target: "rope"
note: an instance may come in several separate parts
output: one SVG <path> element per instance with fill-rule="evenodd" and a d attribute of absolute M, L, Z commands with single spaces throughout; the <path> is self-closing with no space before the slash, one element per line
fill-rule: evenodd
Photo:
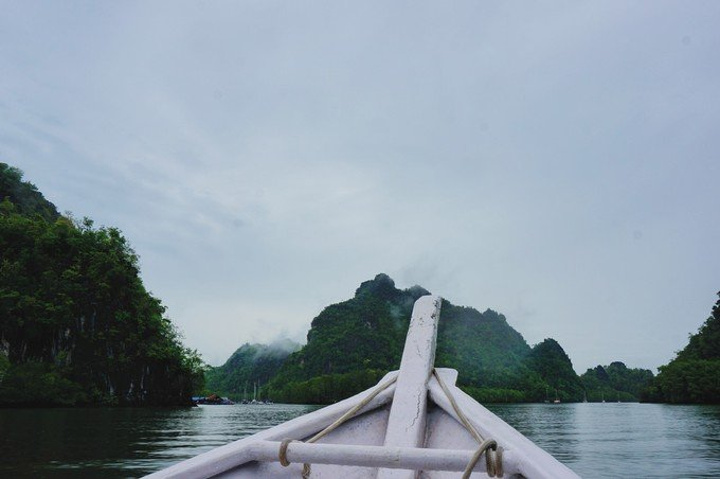
<path fill-rule="evenodd" d="M 307 443 L 313 443 L 317 441 L 334 430 L 356 414 L 360 410 L 369 404 L 375 397 L 395 383 L 397 380 L 397 375 L 389 380 L 375 388 L 372 392 L 361 401 L 335 421 L 327 427 L 308 440 Z M 279 453 L 279 458 L 282 466 L 287 467 L 290 463 L 287 458 L 287 448 L 290 442 L 294 442 L 294 439 L 286 439 L 281 442 Z M 302 479 L 308 479 L 311 472 L 311 465 L 306 462 L 303 466 Z"/>
<path fill-rule="evenodd" d="M 471 459 L 463 473 L 462 479 L 468 479 L 470 476 L 476 464 L 479 460 L 483 453 L 485 453 L 486 461 L 486 469 L 489 477 L 503 477 L 502 460 L 502 448 L 498 448 L 497 444 L 495 440 L 489 439 L 482 443 Z"/>
<path fill-rule="evenodd" d="M 476 429 L 474 428 L 460 408 L 445 383 L 441 378 L 436 369 L 433 369 L 433 374 L 441 387 L 446 396 L 449 400 L 453 408 L 461 422 L 470 433 L 477 441 L 479 443 L 483 443 L 484 439 Z"/>
<path fill-rule="evenodd" d="M 379 394 L 397 381 L 397 375 L 385 383 L 380 385 L 371 393 L 359 403 L 325 429 L 317 434 L 307 441 L 309 443 L 315 442 L 334 430 L 335 429 L 353 416 L 358 411 L 364 407 Z"/>
<path fill-rule="evenodd" d="M 503 477 L 502 456 L 502 448 L 498 447 L 497 442 L 491 439 L 484 439 L 462 411 L 444 382 L 441 378 L 436 369 L 433 369 L 433 374 L 441 388 L 450 402 L 456 414 L 464 426 L 480 445 L 468 464 L 463 474 L 462 479 L 468 479 L 473 469 L 483 453 L 485 453 L 487 473 L 489 477 Z"/>
<path fill-rule="evenodd" d="M 502 448 L 498 446 L 496 441 L 492 439 L 484 439 L 462 411 L 446 385 L 434 368 L 433 373 L 441 388 L 450 402 L 457 416 L 463 425 L 480 445 L 463 472 L 462 479 L 468 479 L 477 463 L 484 453 L 486 458 L 486 469 L 489 477 L 503 477 L 502 456 Z M 340 426 L 373 400 L 379 394 L 397 381 L 397 375 L 395 377 L 380 385 L 360 402 L 327 427 L 308 440 L 307 443 L 314 443 Z M 289 466 L 290 462 L 287 458 L 287 448 L 291 442 L 299 442 L 292 439 L 284 439 L 281 443 L 278 454 L 280 463 L 283 467 Z M 303 463 L 302 479 L 309 479 L 312 466 L 308 463 Z"/>

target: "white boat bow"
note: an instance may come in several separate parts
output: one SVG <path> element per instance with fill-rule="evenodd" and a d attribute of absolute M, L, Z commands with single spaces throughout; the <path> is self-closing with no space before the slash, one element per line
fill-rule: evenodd
<path fill-rule="evenodd" d="M 485 477 L 544 479 L 578 478 L 578 475 L 474 400 L 455 385 L 458 371 L 433 367 L 441 300 L 438 296 L 423 296 L 415 304 L 399 371 L 389 372 L 375 387 L 340 402 L 197 456 L 150 475 L 146 479 L 255 478 L 372 478 L 387 479 Z"/>

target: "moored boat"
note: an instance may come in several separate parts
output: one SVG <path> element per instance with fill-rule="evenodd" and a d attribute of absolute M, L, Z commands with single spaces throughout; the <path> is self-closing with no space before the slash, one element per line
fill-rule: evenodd
<path fill-rule="evenodd" d="M 196 405 L 234 405 L 235 403 L 230 399 L 225 397 L 221 397 L 215 394 L 211 394 L 210 396 L 202 397 L 193 397 L 192 400 Z"/>
<path fill-rule="evenodd" d="M 578 477 L 575 473 L 474 400 L 455 385 L 458 371 L 434 367 L 435 349 L 441 302 L 438 296 L 425 296 L 416 301 L 399 370 L 387 374 L 375 387 L 335 404 L 192 458 L 150 475 L 147 479 L 188 478 L 368 478 L 471 478 L 494 477 L 558 479 Z"/>

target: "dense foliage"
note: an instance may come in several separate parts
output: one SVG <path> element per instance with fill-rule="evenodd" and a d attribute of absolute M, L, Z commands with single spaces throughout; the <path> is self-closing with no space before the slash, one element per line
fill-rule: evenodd
<path fill-rule="evenodd" d="M 696 334 L 691 335 L 687 346 L 668 364 L 659 368 L 659 374 L 643 394 L 643 400 L 654 402 L 720 404 L 720 299 L 713 306 L 711 315 L 704 323 Z"/>
<path fill-rule="evenodd" d="M 606 401 L 637 401 L 641 396 L 641 391 L 651 383 L 654 377 L 653 373 L 649 370 L 644 369 L 628 368 L 623 362 L 613 362 L 605 366 L 599 365 L 594 368 L 589 369 L 580 377 L 587 394 L 587 400 L 591 402 Z"/>
<path fill-rule="evenodd" d="M 53 221 L 59 218 L 59 214 L 55 206 L 51 202 L 47 201 L 32 183 L 22 181 L 23 174 L 21 170 L 10 166 L 4 163 L 0 163 L 0 201 L 6 200 L 5 209 L 11 208 L 19 214 L 27 216 L 39 216 L 44 219 L 49 221 Z"/>
<path fill-rule="evenodd" d="M 343 388 L 332 386 L 332 397 L 320 396 L 320 403 L 330 402 L 337 397 L 346 397 L 361 391 L 367 387 L 364 381 L 346 381 L 346 375 L 374 371 L 373 378 L 398 366 L 409 323 L 410 314 L 415 300 L 426 293 L 421 287 L 403 291 L 396 289 L 393 282 L 387 275 L 381 274 L 373 280 L 362 283 L 353 299 L 326 307 L 312 322 L 306 346 L 288 357 L 278 373 L 262 392 L 273 399 L 282 398 L 292 402 L 305 402 L 301 398 L 319 396 L 303 391 L 316 385 L 309 380 L 323 376 L 326 384 L 342 384 Z"/>
<path fill-rule="evenodd" d="M 359 392 L 375 384 L 388 371 L 398 369 L 414 301 L 429 292 L 418 286 L 400 291 L 386 274 L 379 274 L 372 280 L 362 283 L 352 299 L 326 307 L 312 322 L 307 344 L 282 360 L 277 356 L 267 356 L 268 346 L 246 344 L 236 351 L 226 364 L 207 372 L 208 390 L 238 397 L 242 391 L 245 398 L 255 384 L 263 384 L 259 398 L 287 402 L 312 403 L 331 403 Z M 568 356 L 556 341 L 548 339 L 531 348 L 520 334 L 509 325 L 503 315 L 489 309 L 482 313 L 472 308 L 459 306 L 443 300 L 435 364 L 439 367 L 449 367 L 459 371 L 458 384 L 469 394 L 481 402 L 538 402 L 558 399 L 562 401 L 599 401 L 603 398 L 636 401 L 640 390 L 652 376 L 651 371 L 631 369 L 619 362 L 589 370 L 580 380 Z"/>
<path fill-rule="evenodd" d="M 536 345 L 529 354 L 527 360 L 528 367 L 537 373 L 548 386 L 550 395 L 546 389 L 546 400 L 553 399 L 559 399 L 563 401 L 578 401 L 582 399 L 584 391 L 581 382 L 574 370 L 570 359 L 560 345 L 554 340 L 549 338 Z"/>
<path fill-rule="evenodd" d="M 0 405 L 55 405 L 100 404 L 165 405 L 186 403 L 194 390 L 201 387 L 203 378 L 202 363 L 197 354 L 184 348 L 160 301 L 146 291 L 139 276 L 138 259 L 121 233 L 115 228 L 95 228 L 90 220 L 76 222 L 57 214 L 55 206 L 45 200 L 33 185 L 22 182 L 19 170 L 0 164 L 0 272 Z"/>
<path fill-rule="evenodd" d="M 326 374 L 301 381 L 292 381 L 279 387 L 265 388 L 264 393 L 269 395 L 275 401 L 290 403 L 313 404 L 329 404 L 339 401 L 376 385 L 384 377 L 385 371 L 370 369 L 363 369 L 345 373 Z"/>
<path fill-rule="evenodd" d="M 540 400 L 546 388 L 546 383 L 527 363 L 531 350 L 521 334 L 510 326 L 503 315 L 489 309 L 482 313 L 470 307 L 456 306 L 444 299 L 439 326 L 436 365 L 455 369 L 459 372 L 458 383 L 472 396 L 482 402 L 520 402 Z"/>
<path fill-rule="evenodd" d="M 275 400 L 294 402 L 328 403 L 359 392 L 373 384 L 386 372 L 398 369 L 414 301 L 429 292 L 418 286 L 399 291 L 387 275 L 381 274 L 361 285 L 352 299 L 326 307 L 313 321 L 306 346 L 289 356 L 278 372 L 263 389 L 263 394 Z M 582 400 L 582 388 L 569 360 L 557 343 L 556 348 L 545 355 L 545 346 L 531 349 L 520 334 L 509 325 L 504 316 L 491 310 L 482 313 L 472 308 L 456 306 L 447 301 L 443 301 L 436 357 L 436 366 L 457 369 L 460 374 L 458 382 L 469 394 L 484 402 L 542 401 L 549 389 L 558 389 L 562 399 Z"/>

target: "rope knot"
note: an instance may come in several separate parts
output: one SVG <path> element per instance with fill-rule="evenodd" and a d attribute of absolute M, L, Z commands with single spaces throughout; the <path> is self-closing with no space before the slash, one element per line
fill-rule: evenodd
<path fill-rule="evenodd" d="M 466 467 L 462 477 L 465 479 L 469 478 L 472 471 L 484 452 L 486 461 L 486 472 L 489 477 L 503 477 L 502 456 L 502 448 L 498 446 L 496 441 L 492 439 L 487 439 L 482 442 Z"/>
<path fill-rule="evenodd" d="M 281 443 L 278 454 L 280 464 L 284 467 L 290 466 L 290 462 L 287 458 L 287 449 L 290 443 L 295 441 L 292 439 L 286 437 Z"/>
<path fill-rule="evenodd" d="M 486 466 L 487 472 L 489 477 L 503 477 L 503 468 L 502 459 L 503 449 L 496 444 L 492 446 L 492 447 L 485 451 L 486 459 Z"/>

